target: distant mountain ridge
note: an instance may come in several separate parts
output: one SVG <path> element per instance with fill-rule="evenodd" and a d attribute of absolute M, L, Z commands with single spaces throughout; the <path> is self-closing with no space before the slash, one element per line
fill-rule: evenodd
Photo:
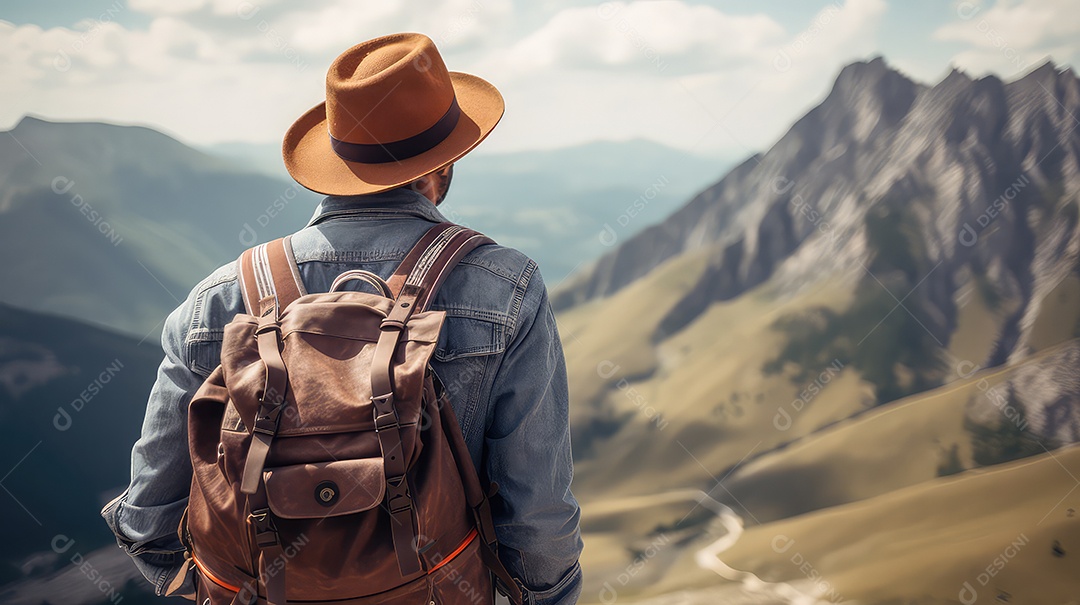
<path fill-rule="evenodd" d="M 17 306 L 75 317 L 142 337 L 155 332 L 169 310 L 177 306 L 195 284 L 215 268 L 235 258 L 246 246 L 288 233 L 306 221 L 315 202 L 313 195 L 297 186 L 251 172 L 235 164 L 199 152 L 149 128 L 90 123 L 54 123 L 27 116 L 8 135 L 0 135 L 0 252 L 20 262 L 4 264 L 3 275 L 6 286 L 0 293 L 0 300 Z"/>
<path fill-rule="evenodd" d="M 222 144 L 200 152 L 150 128 L 95 123 L 53 122 L 27 116 L 0 140 L 0 250 L 24 260 L 4 267 L 3 275 L 11 286 L 0 293 L 0 301 L 86 320 L 137 335 L 154 335 L 166 314 L 208 273 L 237 256 L 246 247 L 302 228 L 322 197 L 293 183 L 281 165 L 278 145 Z M 641 140 L 620 142 L 597 142 L 569 149 L 470 156 L 461 161 L 448 202 L 441 208 L 448 219 L 480 229 L 503 244 L 518 247 L 537 260 L 550 283 L 558 283 L 584 262 L 600 255 L 612 242 L 596 237 L 608 225 L 616 225 L 618 241 L 659 220 L 722 171 L 724 164 Z"/>
<path fill-rule="evenodd" d="M 728 160 L 699 156 L 646 140 L 637 139 L 622 141 L 596 141 L 559 149 L 490 153 L 482 147 L 458 161 L 449 197 L 441 208 L 449 219 L 482 230 L 501 244 L 517 247 L 537 261 L 548 283 L 557 284 L 575 270 L 651 224 L 662 221 L 689 198 L 722 174 L 732 163 Z M 280 144 L 225 143 L 206 147 L 206 152 L 227 158 L 271 176 L 289 179 L 281 160 Z"/>
<path fill-rule="evenodd" d="M 118 494 L 128 482 L 131 446 L 139 435 L 144 406 L 163 354 L 157 344 L 54 315 L 31 312 L 0 303 L 0 457 L 5 466 L 0 512 L 5 520 L 2 531 L 4 548 L 0 561 L 0 601 L 13 602 L 8 583 L 49 576 L 55 569 L 76 570 L 70 559 L 78 551 L 83 557 L 105 547 L 117 553 L 114 540 L 98 513 L 104 502 Z M 79 574 L 65 585 L 73 592 L 65 596 L 58 584 L 48 595 L 52 602 L 93 602 L 103 598 L 97 585 Z M 146 590 L 126 590 L 123 583 L 134 575 L 128 562 L 123 573 L 107 575 L 116 590 L 134 596 Z M 61 557 L 49 546 L 58 534 L 76 541 L 74 550 Z M 37 603 L 46 597 L 39 593 Z"/>

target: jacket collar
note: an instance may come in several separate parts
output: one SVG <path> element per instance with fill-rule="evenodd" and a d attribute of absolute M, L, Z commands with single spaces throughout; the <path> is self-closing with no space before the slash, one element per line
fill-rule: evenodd
<path fill-rule="evenodd" d="M 360 216 L 372 218 L 392 218 L 411 215 L 436 223 L 448 221 L 445 217 L 428 198 L 410 188 L 399 188 L 375 194 L 356 196 L 328 196 L 319 204 L 307 226 L 312 226 L 335 218 Z"/>

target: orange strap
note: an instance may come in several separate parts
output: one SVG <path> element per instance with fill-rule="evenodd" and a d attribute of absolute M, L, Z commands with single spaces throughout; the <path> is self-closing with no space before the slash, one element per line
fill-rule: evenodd
<path fill-rule="evenodd" d="M 428 573 L 429 576 L 434 573 L 442 567 L 449 563 L 463 552 L 478 536 L 478 532 L 474 527 L 459 546 L 448 556 L 433 567 Z M 192 559 L 199 570 L 206 578 L 221 587 L 232 592 L 237 593 L 240 591 L 240 587 L 229 584 L 216 576 L 191 552 Z"/>
<path fill-rule="evenodd" d="M 466 537 L 462 543 L 448 556 L 433 567 L 428 573 L 429 576 L 442 567 L 450 562 L 464 551 L 478 535 L 478 531 L 475 527 Z"/>
<path fill-rule="evenodd" d="M 240 587 L 231 585 L 221 580 L 206 568 L 192 552 L 191 554 L 192 558 L 200 572 L 208 579 L 219 586 L 234 593 L 239 593 Z"/>

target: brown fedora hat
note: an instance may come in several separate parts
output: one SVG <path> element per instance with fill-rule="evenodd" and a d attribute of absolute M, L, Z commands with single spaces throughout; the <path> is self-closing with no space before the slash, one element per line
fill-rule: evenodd
<path fill-rule="evenodd" d="M 433 41 L 423 34 L 403 33 L 376 38 L 348 49 L 331 64 L 326 78 L 326 101 L 306 112 L 288 129 L 283 142 L 284 163 L 291 176 L 304 187 L 328 195 L 355 195 L 370 194 L 398 187 L 453 163 L 479 144 L 496 126 L 504 111 L 503 97 L 493 85 L 476 76 L 448 71 Z"/>

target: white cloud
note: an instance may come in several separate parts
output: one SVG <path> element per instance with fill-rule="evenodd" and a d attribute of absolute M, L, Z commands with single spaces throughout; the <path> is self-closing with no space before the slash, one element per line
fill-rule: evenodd
<path fill-rule="evenodd" d="M 611 2 L 595 7 L 568 8 L 560 11 L 544 25 L 517 44 L 507 54 L 507 59 L 521 65 L 534 67 L 605 68 L 628 65 L 661 70 L 673 65 L 684 71 L 712 70 L 735 59 L 748 59 L 760 52 L 761 48 L 780 39 L 784 32 L 778 23 L 764 14 L 731 16 L 709 6 L 693 5 L 677 0 L 664 0 L 653 2 Z"/>
<path fill-rule="evenodd" d="M 504 88 L 508 109 L 506 118 L 488 148 L 513 147 L 517 141 L 536 141 L 535 145 L 555 147 L 601 138 L 620 139 L 643 137 L 699 152 L 745 155 L 767 148 L 797 117 L 825 94 L 841 65 L 874 52 L 877 27 L 885 8 L 883 0 L 850 0 L 842 5 L 830 5 L 818 12 L 802 30 L 790 33 L 766 15 L 729 15 L 715 9 L 681 2 L 652 2 L 612 3 L 601 7 L 565 9 L 507 51 L 480 61 L 478 71 Z"/>
<path fill-rule="evenodd" d="M 207 0 L 128 0 L 128 6 L 133 10 L 144 13 L 156 15 L 177 15 L 194 12 L 202 8 L 207 4 Z"/>
<path fill-rule="evenodd" d="M 978 74 L 992 72 L 1008 76 L 1027 71 L 1051 57 L 1058 62 L 1069 62 L 1076 57 L 1077 43 L 1080 38 L 1080 19 L 1076 18 L 1076 3 L 1072 0 L 1000 0 L 992 6 L 984 6 L 982 2 L 966 0 L 957 3 L 953 20 L 935 30 L 933 38 L 944 41 L 960 42 L 969 46 L 954 55 L 953 64 Z"/>
<path fill-rule="evenodd" d="M 299 10 L 276 24 L 283 26 L 290 21 L 298 25 L 290 33 L 291 40 L 301 49 L 311 52 L 330 52 L 343 50 L 370 36 L 359 35 L 358 30 L 366 32 L 383 30 L 401 11 L 401 4 L 380 0 L 358 0 L 351 2 L 334 3 L 324 7 L 313 13 L 308 13 L 302 19 Z"/>
<path fill-rule="evenodd" d="M 218 42 L 208 33 L 169 16 L 154 19 L 146 30 L 130 31 L 112 22 L 83 32 L 64 28 L 42 29 L 36 26 L 16 26 L 0 21 L 0 44 L 9 60 L 0 63 L 0 81 L 5 82 L 6 95 L 18 102 L 6 103 L 0 111 L 0 123 L 12 124 L 27 112 L 59 119 L 92 119 L 152 125 L 181 136 L 185 140 L 203 143 L 235 139 L 261 141 L 278 139 L 292 120 L 322 97 L 323 74 L 317 68 L 301 69 L 283 57 L 274 61 L 245 61 L 231 43 Z"/>
<path fill-rule="evenodd" d="M 270 21 L 273 26 L 283 32 L 297 48 L 313 53 L 323 53 L 333 56 L 358 42 L 384 34 L 399 31 L 412 31 L 423 32 L 430 36 L 444 53 L 466 44 L 472 43 L 506 25 L 511 16 L 512 2 L 508 0 L 428 0 L 405 3 L 380 0 L 341 0 L 313 8 L 296 9 Z"/>
<path fill-rule="evenodd" d="M 242 140 L 264 142 L 279 140 L 291 121 L 322 98 L 325 69 L 339 52 L 364 39 L 395 31 L 423 31 L 436 40 L 451 69 L 479 74 L 496 84 L 507 98 L 507 115 L 483 150 L 492 151 L 563 146 L 592 140 L 643 137 L 693 151 L 743 155 L 767 148 L 794 120 L 823 97 L 842 65 L 877 53 L 885 0 L 836 0 L 793 29 L 762 9 L 738 15 L 688 0 L 636 1 L 565 7 L 566 1 L 513 7 L 512 0 L 418 0 L 409 4 L 364 0 L 313 0 L 302 5 L 275 0 L 184 0 L 184 11 L 163 1 L 139 0 L 130 7 L 150 16 L 149 24 L 133 29 L 120 26 L 109 12 L 66 29 L 0 23 L 0 77 L 7 101 L 0 108 L 0 126 L 11 124 L 28 111 L 59 119 L 94 119 L 154 125 L 196 143 Z M 959 64 L 999 70 L 1009 60 L 978 28 L 983 19 L 1027 57 L 1050 51 L 1061 61 L 1075 51 L 1075 24 L 1063 18 L 1047 24 L 1046 7 L 1061 11 L 1063 0 L 1028 0 L 999 3 L 937 30 L 936 38 L 965 45 L 954 58 Z M 1013 28 L 1042 28 L 1044 35 L 1034 37 Z M 904 66 L 908 57 L 886 57 Z"/>

